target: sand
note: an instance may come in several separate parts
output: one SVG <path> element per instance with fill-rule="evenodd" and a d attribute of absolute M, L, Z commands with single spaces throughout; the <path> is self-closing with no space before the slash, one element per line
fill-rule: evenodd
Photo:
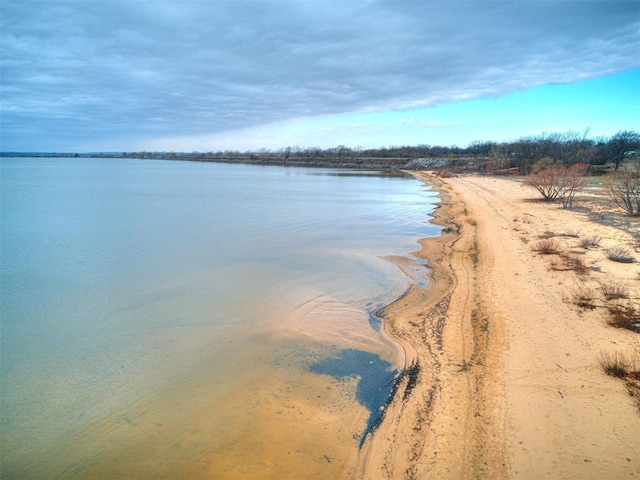
<path fill-rule="evenodd" d="M 434 221 L 446 227 L 442 237 L 421 241 L 422 250 L 415 255 L 425 258 L 433 269 L 430 289 L 413 288 L 383 312 L 386 330 L 403 351 L 405 367 L 413 365 L 386 412 L 385 419 L 361 451 L 356 479 L 492 479 L 511 478 L 614 479 L 640 477 L 640 413 L 622 381 L 604 374 L 597 359 L 604 352 L 629 351 L 640 348 L 640 334 L 606 325 L 607 305 L 599 285 L 612 279 L 624 285 L 632 299 L 640 297 L 639 263 L 623 264 L 606 259 L 605 248 L 624 245 L 640 260 L 629 226 L 607 225 L 592 218 L 599 208 L 588 192 L 579 197 L 573 210 L 540 201 L 536 191 L 515 179 L 471 176 L 437 179 L 424 172 L 417 175 L 428 183 L 436 183 L 443 199 Z M 560 244 L 563 252 L 582 257 L 590 269 L 583 276 L 564 268 L 559 255 L 540 255 L 531 248 L 543 236 L 553 236 Z M 573 303 L 577 291 L 588 287 L 596 293 L 595 308 L 582 308 Z M 579 247 L 580 238 L 600 236 L 600 246 L 587 249 Z"/>

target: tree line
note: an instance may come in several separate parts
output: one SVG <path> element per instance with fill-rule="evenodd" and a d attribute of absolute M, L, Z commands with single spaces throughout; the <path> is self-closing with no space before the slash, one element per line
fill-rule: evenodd
<path fill-rule="evenodd" d="M 618 168 L 628 153 L 640 149 L 640 133 L 630 130 L 621 131 L 609 137 L 588 138 L 588 130 L 582 133 L 573 132 L 541 134 L 536 136 L 524 137 L 511 142 L 475 141 L 464 148 L 456 146 L 433 146 L 425 144 L 414 146 L 385 147 L 365 149 L 359 147 L 353 148 L 342 145 L 330 148 L 290 146 L 276 150 L 262 149 L 244 154 L 291 157 L 326 157 L 349 158 L 365 157 L 378 158 L 453 158 L 463 156 L 485 157 L 489 161 L 497 162 L 503 167 L 518 167 L 522 173 L 529 173 L 536 162 L 543 158 L 552 158 L 560 164 L 567 166 L 578 163 L 594 165 L 603 165 L 608 162 L 613 162 Z M 224 151 L 215 154 L 234 154 L 241 155 L 241 152 Z"/>
<path fill-rule="evenodd" d="M 211 158 L 224 157 L 260 159 L 265 158 L 298 159 L 317 159 L 351 160 L 367 158 L 416 160 L 414 159 L 446 159 L 451 166 L 472 159 L 477 163 L 479 169 L 488 173 L 509 170 L 525 175 L 530 173 L 536 164 L 543 159 L 551 159 L 557 165 L 568 166 L 579 164 L 594 166 L 612 164 L 616 171 L 628 156 L 640 151 L 640 135 L 637 131 L 627 130 L 621 131 L 609 137 L 590 138 L 588 130 L 584 132 L 545 133 L 506 142 L 478 141 L 470 143 L 467 147 L 449 146 L 433 146 L 426 144 L 414 146 L 396 146 L 364 149 L 360 147 L 353 148 L 342 145 L 329 148 L 290 146 L 274 150 L 264 149 L 244 152 L 229 150 L 203 153 L 193 152 L 189 155 Z M 157 155 L 149 152 L 148 156 Z"/>
<path fill-rule="evenodd" d="M 486 153 L 488 161 L 484 168 L 488 170 L 504 168 L 517 168 L 520 174 L 530 174 L 534 166 L 544 159 L 550 159 L 554 164 L 566 167 L 577 164 L 584 164 L 592 166 L 600 166 L 611 163 L 616 171 L 629 155 L 640 153 L 640 134 L 634 131 L 625 130 L 619 132 L 609 138 L 602 137 L 595 139 L 588 138 L 587 133 L 579 134 L 574 132 L 546 134 L 519 139 L 515 142 L 491 145 Z"/>

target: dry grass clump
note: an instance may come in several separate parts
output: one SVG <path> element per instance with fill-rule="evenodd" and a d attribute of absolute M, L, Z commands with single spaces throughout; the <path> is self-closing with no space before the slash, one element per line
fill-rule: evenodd
<path fill-rule="evenodd" d="M 597 294 L 593 288 L 582 286 L 573 291 L 570 301 L 577 306 L 586 309 L 593 309 L 596 307 L 595 302 L 597 298 Z"/>
<path fill-rule="evenodd" d="M 598 361 L 604 372 L 608 375 L 618 378 L 624 378 L 640 370 L 640 366 L 638 360 L 638 356 L 637 352 L 630 352 L 632 353 L 616 351 L 617 352 L 602 352 L 598 357 Z"/>
<path fill-rule="evenodd" d="M 595 236 L 581 238 L 579 244 L 580 247 L 586 249 L 598 247 L 600 246 L 601 238 L 602 237 L 597 236 L 593 235 Z"/>
<path fill-rule="evenodd" d="M 626 352 L 602 352 L 597 359 L 601 367 L 606 374 L 623 380 L 629 394 L 633 399 L 635 405 L 640 412 L 640 345 L 634 349 Z"/>
<path fill-rule="evenodd" d="M 606 249 L 605 252 L 607 258 L 613 261 L 621 263 L 633 263 L 635 260 L 631 252 L 625 248 L 618 246 L 619 247 L 614 247 Z"/>
<path fill-rule="evenodd" d="M 548 266 L 550 269 L 558 271 L 573 271 L 580 275 L 586 275 L 589 271 L 589 269 L 585 259 L 579 255 L 569 254 L 560 254 L 560 256 L 549 261 Z"/>
<path fill-rule="evenodd" d="M 613 280 L 608 280 L 608 281 L 600 283 L 600 288 L 606 300 L 614 300 L 626 298 L 628 297 L 628 287 L 626 284 Z"/>
<path fill-rule="evenodd" d="M 573 271 L 580 275 L 584 275 L 588 273 L 589 269 L 587 264 L 584 258 L 578 255 L 563 255 L 562 257 L 564 262 L 568 269 Z"/>
<path fill-rule="evenodd" d="M 560 242 L 554 238 L 543 238 L 532 245 L 532 250 L 540 254 L 546 255 L 555 254 L 559 253 L 562 249 Z"/>
<path fill-rule="evenodd" d="M 612 327 L 625 329 L 640 333 L 640 310 L 635 305 L 617 303 L 608 307 L 609 316 L 606 322 Z"/>

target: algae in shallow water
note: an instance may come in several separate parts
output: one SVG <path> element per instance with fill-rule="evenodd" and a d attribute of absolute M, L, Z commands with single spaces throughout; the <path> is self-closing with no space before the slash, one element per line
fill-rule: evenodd
<path fill-rule="evenodd" d="M 356 400 L 368 409 L 370 413 L 365 430 L 361 438 L 360 445 L 361 447 L 368 434 L 372 432 L 382 419 L 384 411 L 384 407 L 387 403 L 392 392 L 394 380 L 399 371 L 391 369 L 392 365 L 376 354 L 356 349 L 345 349 L 338 352 L 335 356 L 325 359 L 310 366 L 310 371 L 320 374 L 329 375 L 337 379 L 342 379 L 346 377 L 358 377 L 358 382 L 356 393 Z"/>

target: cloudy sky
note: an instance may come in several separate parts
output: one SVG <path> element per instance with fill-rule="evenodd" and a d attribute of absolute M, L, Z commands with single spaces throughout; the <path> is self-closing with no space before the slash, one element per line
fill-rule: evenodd
<path fill-rule="evenodd" d="M 591 131 L 591 136 L 610 135 L 622 129 L 640 130 L 640 0 L 517 0 L 179 0 L 2 0 L 0 4 L 1 116 L 1 151 L 64 151 L 273 149 L 289 145 L 369 147 L 424 144 L 465 146 L 473 140 L 507 140 L 544 132 Z"/>

